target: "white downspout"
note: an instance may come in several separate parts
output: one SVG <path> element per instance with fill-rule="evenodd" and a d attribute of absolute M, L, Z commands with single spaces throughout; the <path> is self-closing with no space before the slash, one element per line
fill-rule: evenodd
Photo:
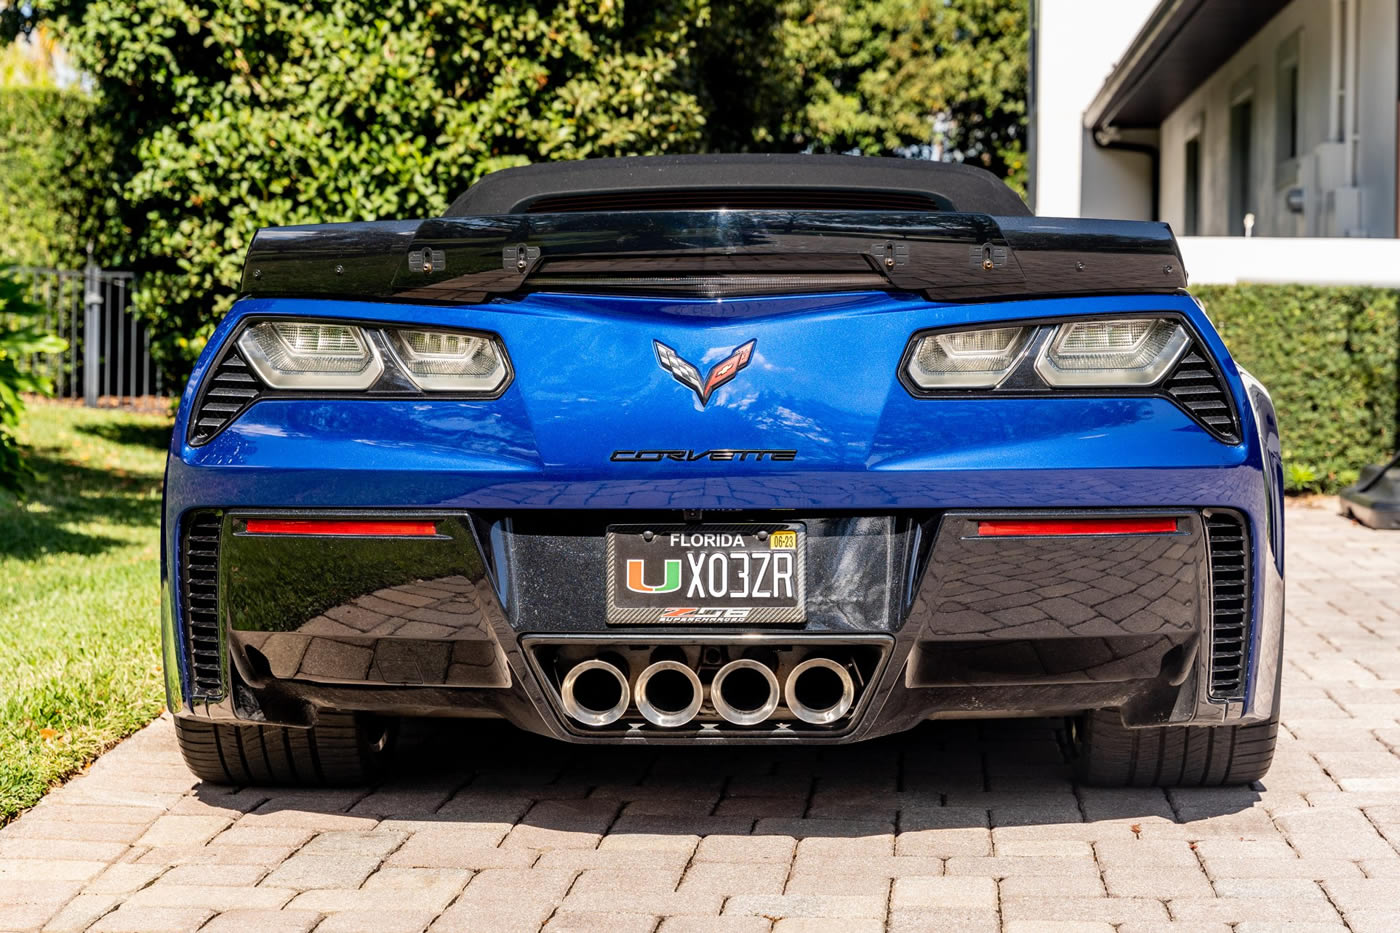
<path fill-rule="evenodd" d="M 1328 112 L 1329 126 L 1327 138 L 1334 141 L 1341 141 L 1340 117 L 1342 108 L 1341 97 L 1343 38 L 1340 8 L 1341 0 L 1331 0 L 1330 94 L 1328 101 Z"/>
<path fill-rule="evenodd" d="M 1358 10 L 1361 0 L 1349 0 L 1347 7 L 1346 40 L 1347 44 L 1347 64 L 1348 68 L 1346 100 L 1346 128 L 1348 187 L 1355 187 L 1357 183 L 1357 158 L 1359 134 L 1358 117 L 1359 111 L 1358 104 L 1359 96 L 1358 41 L 1359 19 Z"/>

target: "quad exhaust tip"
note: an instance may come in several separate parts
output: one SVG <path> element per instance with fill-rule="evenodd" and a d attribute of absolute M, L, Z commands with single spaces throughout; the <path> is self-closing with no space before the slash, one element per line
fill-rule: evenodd
<path fill-rule="evenodd" d="M 638 677 L 635 688 L 637 709 L 646 720 L 656 726 L 670 728 L 682 726 L 693 720 L 700 710 L 703 702 L 703 687 L 698 675 L 686 664 L 673 660 L 660 660 L 646 667 Z"/>
<path fill-rule="evenodd" d="M 643 719 L 660 728 L 677 728 L 694 721 L 704 704 L 705 690 L 697 672 L 683 661 L 669 658 L 655 661 L 641 671 L 634 686 L 630 685 L 625 663 L 620 659 L 591 658 L 573 665 L 561 680 L 560 691 L 564 712 L 572 719 L 587 726 L 604 727 L 620 721 L 634 702 Z M 782 687 L 772 667 L 754 658 L 739 658 L 722 665 L 711 680 L 709 698 L 714 710 L 724 721 L 737 726 L 755 726 L 771 719 L 783 701 L 794 717 L 810 725 L 829 725 L 843 719 L 854 705 L 855 685 L 847 667 L 829 657 L 811 657 L 793 667 Z"/>
<path fill-rule="evenodd" d="M 813 657 L 797 665 L 787 677 L 784 690 L 784 698 L 789 709 L 801 721 L 816 725 L 826 725 L 837 721 L 848 713 L 854 701 L 854 682 L 844 666 L 829 658 Z"/>
<path fill-rule="evenodd" d="M 780 698 L 780 689 L 776 674 L 766 665 L 754 659 L 737 659 L 726 664 L 717 671 L 711 683 L 711 702 L 716 712 L 725 720 L 733 725 L 750 726 L 764 722 L 776 711 Z"/>
<path fill-rule="evenodd" d="M 617 665 L 601 659 L 589 659 L 574 665 L 564 677 L 560 688 L 564 711 L 576 721 L 592 726 L 607 726 L 621 719 L 630 705 L 631 698 L 627 676 Z"/>

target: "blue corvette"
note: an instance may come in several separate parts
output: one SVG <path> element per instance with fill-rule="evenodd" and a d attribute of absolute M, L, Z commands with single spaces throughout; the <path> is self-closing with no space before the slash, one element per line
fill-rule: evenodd
<path fill-rule="evenodd" d="M 231 784 L 360 782 L 374 778 L 404 717 L 501 717 L 524 729 L 576 743 L 847 743 L 895 732 L 932 718 L 1064 716 L 1082 780 L 1105 785 L 1233 785 L 1263 776 L 1275 747 L 1282 640 L 1283 517 L 1278 433 L 1268 392 L 1235 364 L 1187 285 L 1175 239 L 1162 223 L 1034 218 L 1003 184 L 979 169 L 906 160 L 807 156 L 692 156 L 580 161 L 499 171 L 473 186 L 439 219 L 262 229 L 249 248 L 240 299 L 210 340 L 183 397 L 169 460 L 164 506 L 163 641 L 168 699 L 185 759 L 201 779 Z"/>

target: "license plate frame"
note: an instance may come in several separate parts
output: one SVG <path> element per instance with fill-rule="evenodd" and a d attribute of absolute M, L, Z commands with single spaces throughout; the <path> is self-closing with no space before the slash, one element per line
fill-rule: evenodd
<path fill-rule="evenodd" d="M 607 625 L 634 625 L 704 625 L 759 626 L 799 624 L 806 621 L 806 525 L 801 522 L 747 522 L 741 523 L 692 525 L 672 524 L 655 525 L 627 524 L 611 525 L 606 528 L 606 561 Z M 726 595 L 719 599 L 710 592 L 712 556 L 722 554 Z M 767 585 L 781 592 L 766 597 L 736 593 L 734 587 L 744 580 L 760 593 L 768 593 Z M 704 596 L 695 596 L 695 562 L 691 555 L 698 553 L 703 576 L 699 586 Z M 679 582 L 676 589 L 662 590 L 672 583 L 667 562 L 679 562 Z M 642 561 L 641 579 L 630 577 L 630 562 Z M 654 588 L 654 592 L 640 592 L 631 587 L 636 583 Z M 790 582 L 791 598 L 787 598 L 784 580 Z M 743 546 L 732 543 L 735 535 L 743 540 Z M 714 543 L 704 543 L 712 535 Z"/>

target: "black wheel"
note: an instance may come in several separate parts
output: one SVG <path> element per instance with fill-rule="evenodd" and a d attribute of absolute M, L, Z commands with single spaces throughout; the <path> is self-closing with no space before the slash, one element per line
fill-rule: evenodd
<path fill-rule="evenodd" d="M 177 740 L 186 765 L 201 780 L 219 784 L 269 786 L 302 786 L 358 785 L 374 781 L 380 773 L 394 736 L 393 722 L 341 712 L 322 711 L 314 728 L 302 729 L 263 725 L 232 725 L 177 718 L 175 724 Z"/>
<path fill-rule="evenodd" d="M 1181 787 L 1247 784 L 1263 777 L 1272 762 L 1278 730 L 1278 715 L 1262 723 L 1237 726 L 1181 726 L 1126 728 L 1116 710 L 1098 710 L 1087 713 L 1076 724 L 1076 778 L 1083 783 L 1108 787 L 1177 786 Z"/>

